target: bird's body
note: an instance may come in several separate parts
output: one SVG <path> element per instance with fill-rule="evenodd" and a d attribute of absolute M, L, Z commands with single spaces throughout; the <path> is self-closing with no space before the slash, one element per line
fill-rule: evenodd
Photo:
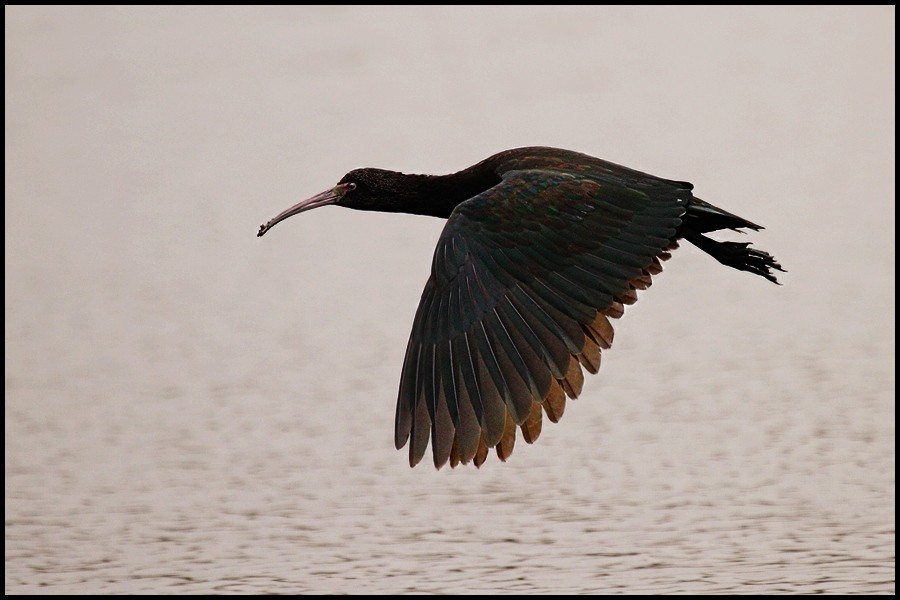
<path fill-rule="evenodd" d="M 336 187 L 288 209 L 260 228 L 260 237 L 277 222 L 300 212 L 330 203 L 363 210 L 421 214 L 449 219 L 435 248 L 433 264 L 414 321 L 401 376 L 395 423 L 395 444 L 398 449 L 410 441 L 410 465 L 420 462 L 430 439 L 435 466 L 472 462 L 479 467 L 492 447 L 503 461 L 513 450 L 517 427 L 531 444 L 541 432 L 542 413 L 555 423 L 562 415 L 567 397 L 574 398 L 582 391 L 583 369 L 596 374 L 602 350 L 609 349 L 614 335 L 610 319 L 619 318 L 636 299 L 636 291 L 647 288 L 681 238 L 686 239 L 727 266 L 757 274 L 777 283 L 772 270 L 784 270 L 769 254 L 749 248 L 749 243 L 718 242 L 702 234 L 719 229 L 762 229 L 758 225 L 695 198 L 689 183 L 663 179 L 573 151 L 531 146 L 501 152 L 465 170 L 444 176 L 410 175 L 377 169 L 357 169 L 344 176 Z"/>

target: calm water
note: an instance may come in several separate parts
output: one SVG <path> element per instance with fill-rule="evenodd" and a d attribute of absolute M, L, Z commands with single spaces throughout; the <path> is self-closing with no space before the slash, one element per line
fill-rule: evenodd
<path fill-rule="evenodd" d="M 603 593 L 895 593 L 894 7 L 825 9 L 410 9 L 314 8 L 223 9 L 23 8 L 6 8 L 5 441 L 6 593 Z M 723 267 L 687 246 L 618 325 L 616 345 L 559 425 L 548 426 L 535 446 L 520 444 L 506 465 L 492 457 L 481 470 L 410 468 L 392 445 L 395 392 L 407 337 L 442 222 L 426 218 L 324 209 L 286 222 L 259 240 L 257 225 L 301 198 L 328 188 L 352 167 L 375 166 L 413 172 L 453 172 L 504 148 L 532 144 L 567 147 L 696 184 L 698 195 L 769 228 L 751 238 L 788 267 L 783 288 Z"/>

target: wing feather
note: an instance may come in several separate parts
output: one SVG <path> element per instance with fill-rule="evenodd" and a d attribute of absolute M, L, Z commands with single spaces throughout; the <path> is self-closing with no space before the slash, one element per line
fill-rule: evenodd
<path fill-rule="evenodd" d="M 546 171 L 520 170 L 504 174 L 502 183 L 460 204 L 449 218 L 436 248 L 431 273 L 418 308 L 404 360 L 395 419 L 395 444 L 399 448 L 408 442 L 410 465 L 420 462 L 430 441 L 435 465 L 483 464 L 491 447 L 504 462 L 513 451 L 517 427 L 527 443 L 533 443 L 541 433 L 543 412 L 552 423 L 560 420 L 566 408 L 566 398 L 577 398 L 584 385 L 584 369 L 593 374 L 599 370 L 603 352 L 613 344 L 613 328 L 609 319 L 622 317 L 624 306 L 637 300 L 637 290 L 647 289 L 675 246 L 674 239 L 689 191 L 680 184 L 659 179 L 654 185 L 672 187 L 651 195 L 627 178 Z"/>

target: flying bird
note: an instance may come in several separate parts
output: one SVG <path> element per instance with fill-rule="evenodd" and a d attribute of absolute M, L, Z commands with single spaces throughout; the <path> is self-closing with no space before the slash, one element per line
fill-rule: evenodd
<path fill-rule="evenodd" d="M 432 268 L 415 316 L 401 374 L 395 420 L 395 445 L 399 451 L 408 441 L 410 467 L 421 462 L 430 440 L 434 467 L 472 463 L 480 467 L 492 447 L 503 462 L 512 454 L 518 428 L 527 443 L 533 443 L 541 433 L 543 414 L 553 423 L 563 415 L 567 398 L 575 399 L 583 389 L 583 369 L 596 374 L 603 354 L 613 343 L 612 319 L 618 319 L 660 271 L 683 238 L 723 264 L 777 282 L 772 270 L 785 271 L 774 257 L 743 242 L 717 241 L 704 234 L 717 230 L 759 230 L 763 227 L 694 197 L 691 183 L 664 179 L 577 152 L 546 147 L 525 147 L 501 152 L 451 175 L 417 175 L 372 168 L 351 170 L 333 188 L 290 207 L 260 227 L 258 237 L 288 217 L 329 204 L 361 210 L 410 213 L 447 219 L 434 253 Z"/>

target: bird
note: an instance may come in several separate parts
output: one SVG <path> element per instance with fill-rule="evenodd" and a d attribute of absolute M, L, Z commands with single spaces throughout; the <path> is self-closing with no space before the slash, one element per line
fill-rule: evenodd
<path fill-rule="evenodd" d="M 430 441 L 434 466 L 473 464 L 480 468 L 492 448 L 504 463 L 513 451 L 518 430 L 529 445 L 539 438 L 544 416 L 555 424 L 563 415 L 567 401 L 581 394 L 585 372 L 598 373 L 602 355 L 614 343 L 612 320 L 619 319 L 659 272 L 683 239 L 727 266 L 758 275 L 780 286 L 773 271 L 786 272 L 773 256 L 744 242 L 718 241 L 705 234 L 719 230 L 759 230 L 763 227 L 693 196 L 691 183 L 666 179 L 574 151 L 547 147 L 524 147 L 502 151 L 458 172 L 444 175 L 407 174 L 373 167 L 350 170 L 333 188 L 292 206 L 259 227 L 258 237 L 288 217 L 330 204 L 364 211 L 399 212 L 447 219 L 434 251 L 431 271 L 418 304 L 401 371 L 393 437 L 398 451 L 407 444 L 410 467 L 422 461 Z"/>

